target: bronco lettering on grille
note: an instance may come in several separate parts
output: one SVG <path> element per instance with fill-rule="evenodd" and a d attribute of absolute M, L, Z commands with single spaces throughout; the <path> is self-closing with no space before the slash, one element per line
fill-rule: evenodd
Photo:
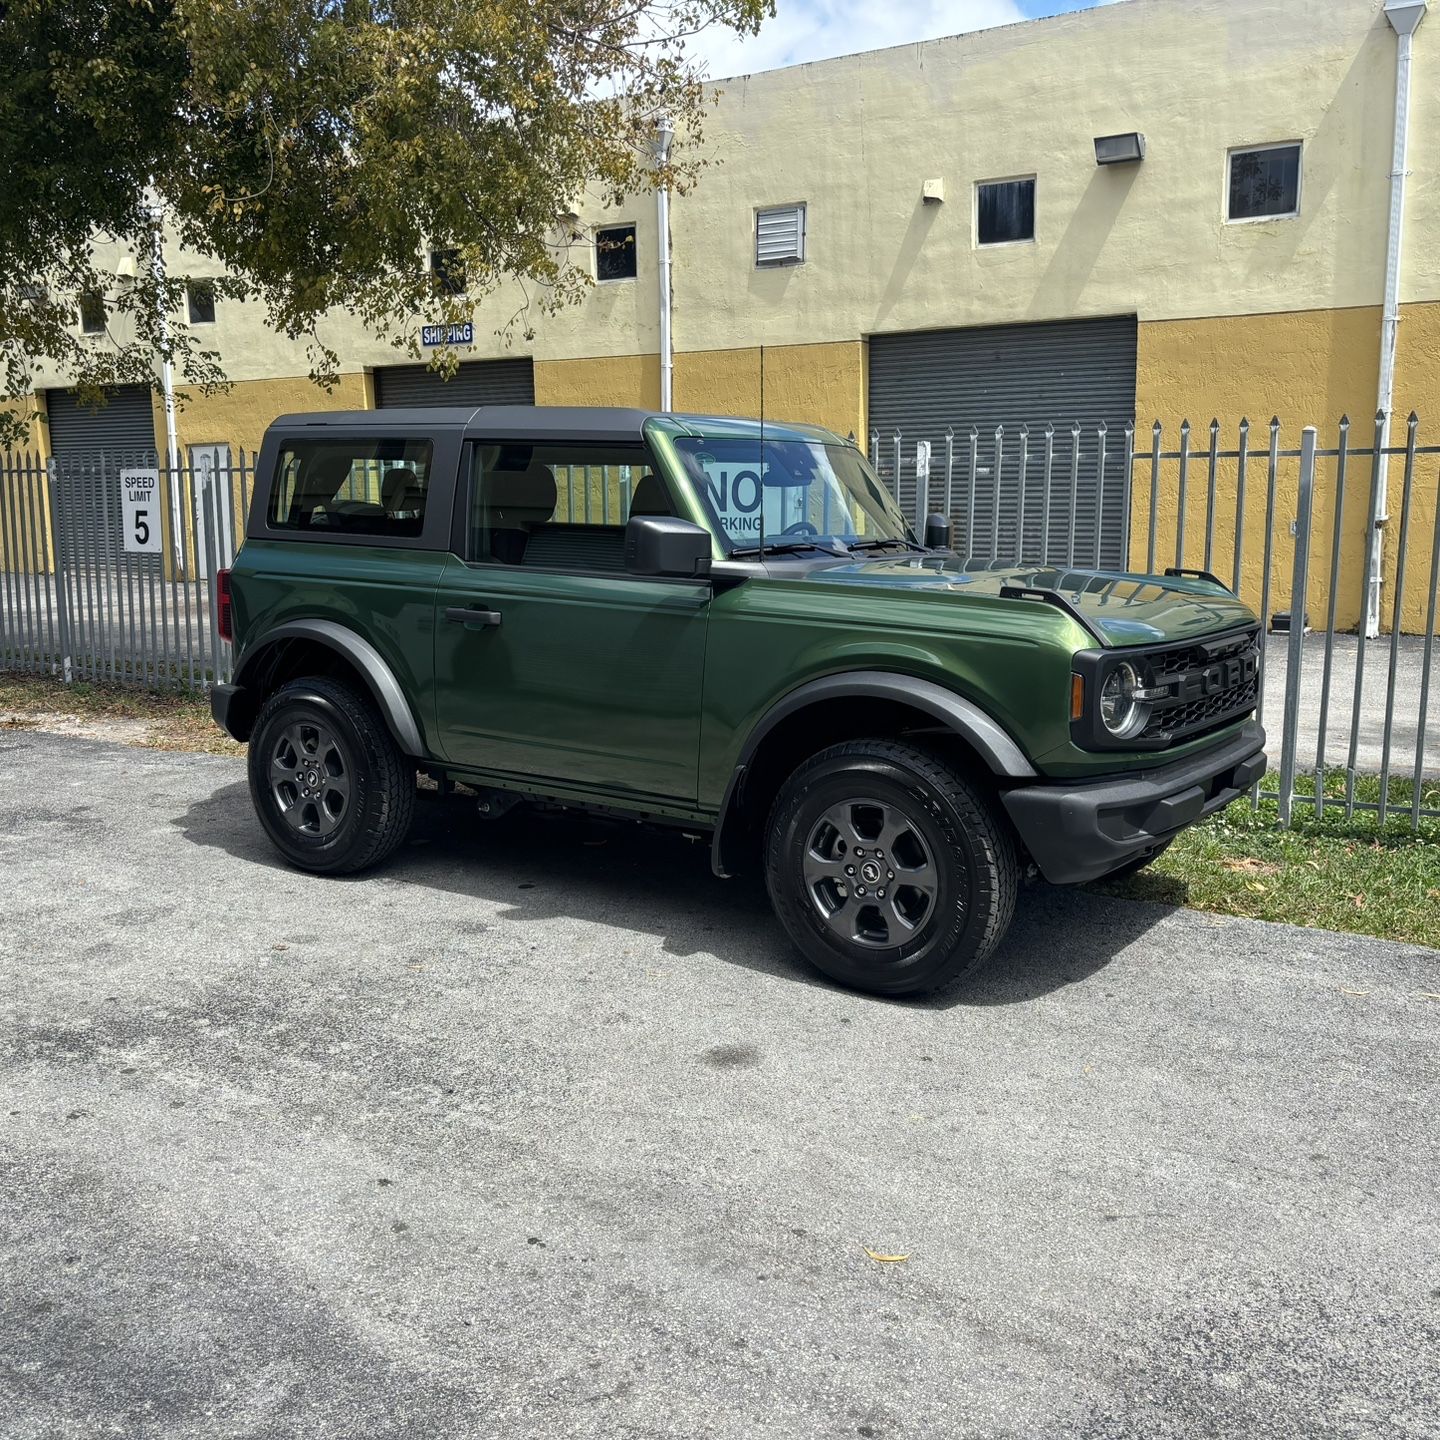
<path fill-rule="evenodd" d="M 1228 724 L 1237 716 L 1255 708 L 1259 685 L 1259 630 L 1222 642 L 1219 653 L 1205 646 L 1177 648 L 1156 653 L 1150 662 L 1151 685 L 1168 691 L 1164 698 L 1153 701 L 1152 712 L 1141 738 L 1185 738 Z"/>
<path fill-rule="evenodd" d="M 1239 689 L 1255 679 L 1258 671 L 1258 653 L 1252 649 L 1243 653 L 1189 672 L 1179 678 L 1178 699 L 1188 701 L 1222 694 L 1226 691 Z"/>

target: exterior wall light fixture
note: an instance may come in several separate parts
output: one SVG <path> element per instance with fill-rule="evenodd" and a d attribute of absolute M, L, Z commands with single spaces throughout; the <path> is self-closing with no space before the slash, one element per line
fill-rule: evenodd
<path fill-rule="evenodd" d="M 1094 138 L 1096 162 L 1100 166 L 1139 162 L 1144 160 L 1146 152 L 1145 137 L 1137 131 Z"/>

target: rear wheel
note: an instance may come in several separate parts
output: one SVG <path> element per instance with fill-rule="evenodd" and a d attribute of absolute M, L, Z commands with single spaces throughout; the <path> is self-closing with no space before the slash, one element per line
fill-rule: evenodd
<path fill-rule="evenodd" d="M 416 789 L 414 768 L 401 753 L 372 703 L 344 684 L 321 676 L 290 681 L 267 700 L 259 715 L 249 743 L 248 770 L 253 803 L 268 837 L 289 862 L 310 872 L 330 874 L 352 873 L 380 862 L 401 843 L 410 829 Z"/>
<path fill-rule="evenodd" d="M 911 744 L 877 739 L 839 744 L 813 757 L 786 782 L 774 804 L 767 829 L 766 872 L 771 902 L 791 939 L 813 964 L 840 983 L 885 995 L 901 995 L 939 988 L 981 965 L 995 951 L 1013 916 L 1019 867 L 1009 827 L 982 793 L 946 756 Z"/>

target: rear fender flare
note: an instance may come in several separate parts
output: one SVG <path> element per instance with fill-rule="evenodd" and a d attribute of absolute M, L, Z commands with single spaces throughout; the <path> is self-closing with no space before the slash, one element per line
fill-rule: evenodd
<path fill-rule="evenodd" d="M 275 645 L 291 640 L 303 639 L 317 643 L 335 652 L 349 663 L 362 678 L 387 727 L 404 754 L 422 759 L 427 753 L 420 731 L 401 685 L 385 659 L 370 642 L 338 622 L 320 619 L 307 619 L 284 623 L 264 633 L 248 646 L 235 675 L 235 685 L 242 687 L 252 683 L 263 667 L 263 661 Z"/>

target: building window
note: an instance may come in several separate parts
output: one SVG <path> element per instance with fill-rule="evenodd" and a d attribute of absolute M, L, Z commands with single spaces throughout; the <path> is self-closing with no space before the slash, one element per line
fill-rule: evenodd
<path fill-rule="evenodd" d="M 1227 218 L 1232 221 L 1295 216 L 1299 213 L 1301 146 L 1298 142 L 1231 150 L 1229 157 Z"/>
<path fill-rule="evenodd" d="M 214 323 L 216 301 L 214 283 L 210 280 L 195 280 L 188 282 L 186 290 L 187 296 L 188 318 L 191 325 Z"/>
<path fill-rule="evenodd" d="M 762 209 L 756 211 L 756 267 L 767 267 L 799 264 L 805 260 L 806 206 L 801 203 Z"/>
<path fill-rule="evenodd" d="M 460 295 L 465 293 L 467 285 L 467 276 L 458 248 L 447 248 L 429 251 L 429 266 L 435 291 L 443 295 Z"/>
<path fill-rule="evenodd" d="M 977 187 L 977 241 L 980 246 L 1032 241 L 1035 235 L 1035 176 L 979 183 Z"/>
<path fill-rule="evenodd" d="M 637 274 L 636 241 L 636 226 L 632 224 L 598 229 L 596 233 L 596 279 L 602 282 L 635 279 Z"/>
<path fill-rule="evenodd" d="M 89 291 L 81 295 L 79 303 L 80 321 L 81 331 L 86 334 L 102 334 L 106 328 L 106 309 L 103 295 L 97 291 Z"/>

